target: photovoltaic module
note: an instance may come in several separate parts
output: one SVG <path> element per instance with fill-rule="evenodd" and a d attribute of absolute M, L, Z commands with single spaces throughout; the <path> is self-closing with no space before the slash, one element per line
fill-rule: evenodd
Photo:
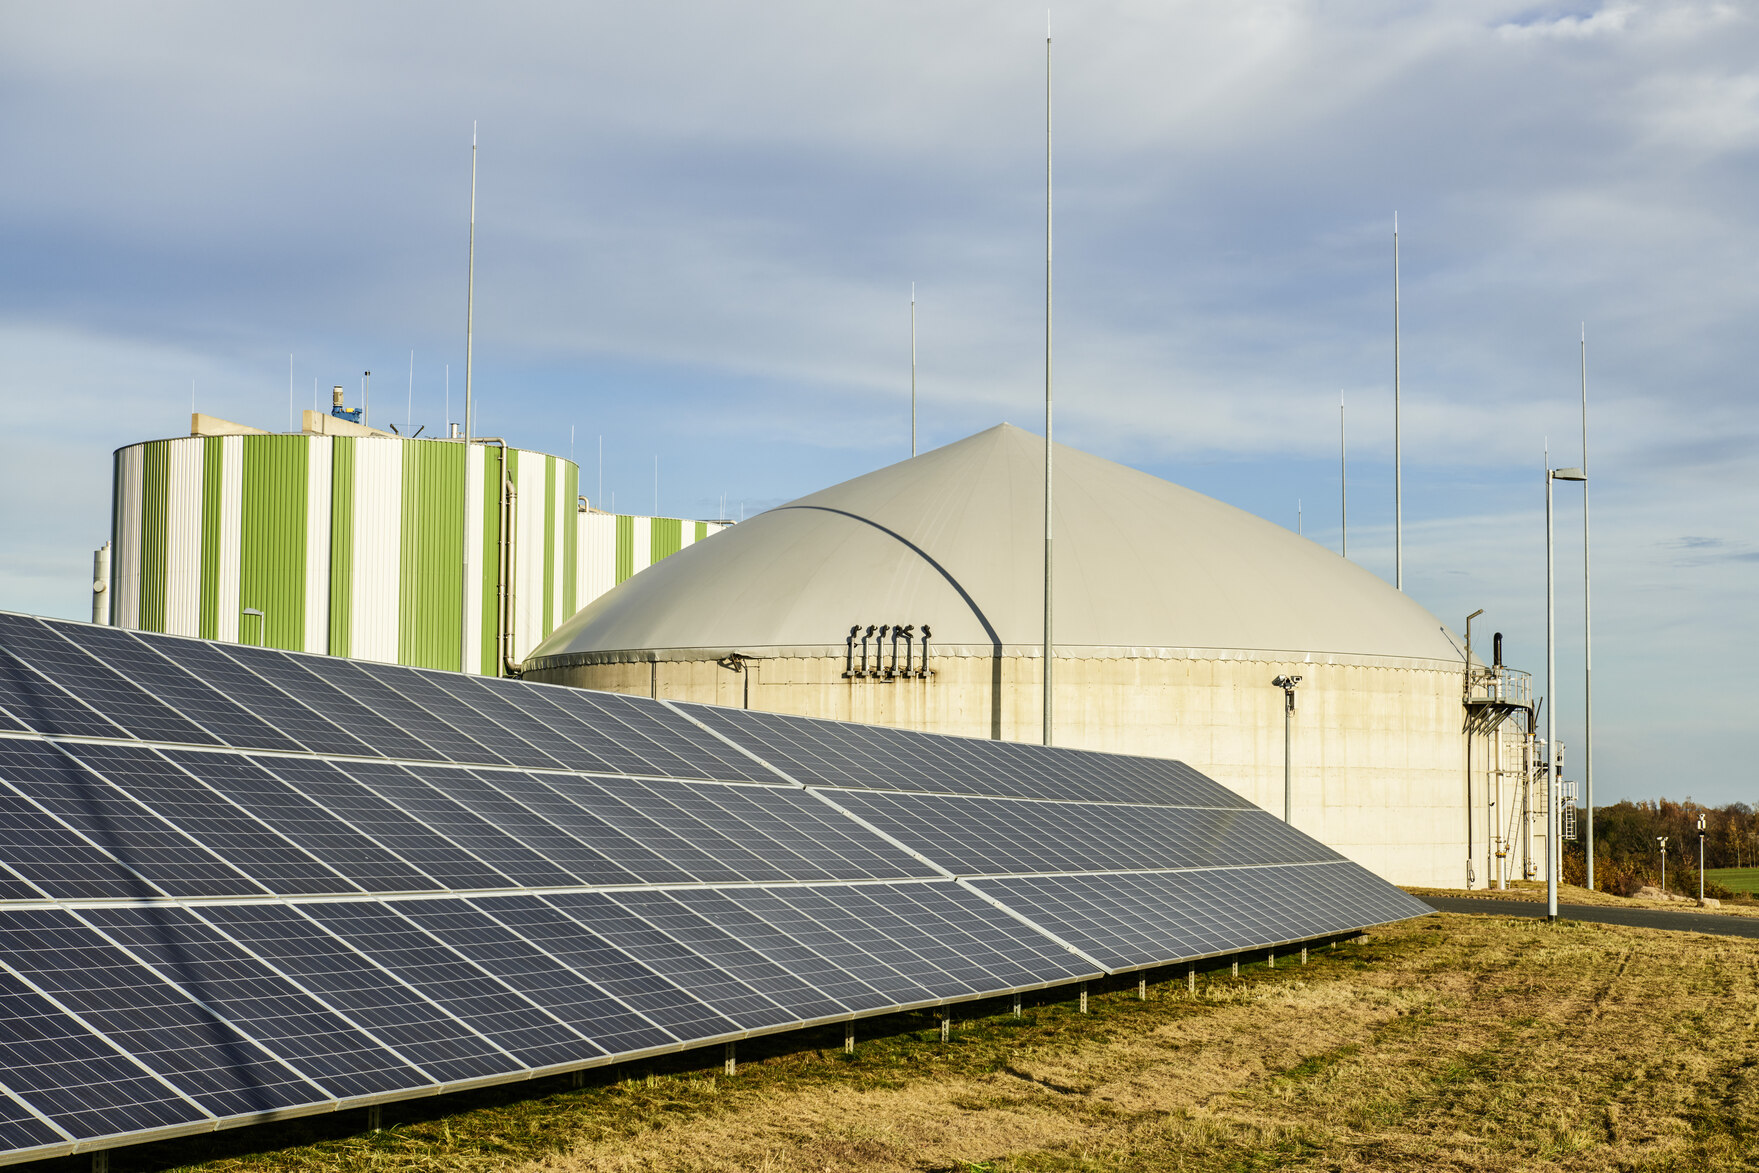
<path fill-rule="evenodd" d="M 1427 907 L 1187 766 L 1172 761 L 926 734 L 292 653 L 0 613 L 0 1164 L 563 1072 L 823 1023 L 1027 991 L 1161 965 L 1327 936 L 1427 913 Z"/>

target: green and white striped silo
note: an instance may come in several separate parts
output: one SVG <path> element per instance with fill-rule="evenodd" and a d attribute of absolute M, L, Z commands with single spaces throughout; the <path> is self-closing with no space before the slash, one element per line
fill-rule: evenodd
<path fill-rule="evenodd" d="M 578 468 L 569 460 L 492 443 L 400 438 L 382 434 L 336 435 L 307 433 L 199 435 L 124 446 L 115 453 L 111 621 L 119 626 L 435 668 L 500 675 L 575 611 Z"/>

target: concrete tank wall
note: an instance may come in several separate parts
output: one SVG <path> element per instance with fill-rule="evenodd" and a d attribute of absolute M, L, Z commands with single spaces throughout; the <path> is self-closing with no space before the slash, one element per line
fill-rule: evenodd
<path fill-rule="evenodd" d="M 1294 825 L 1396 883 L 1456 887 L 1466 884 L 1466 789 L 1461 672 L 1457 669 L 1251 658 L 1138 655 L 1057 659 L 1056 744 L 1186 761 L 1272 813 L 1283 812 L 1283 691 L 1270 683 L 1279 673 L 1303 676 L 1291 734 Z M 903 727 L 944 734 L 1036 741 L 1041 737 L 1040 658 L 1032 656 L 935 656 L 932 679 L 845 679 L 843 656 L 787 656 L 749 661 L 751 709 Z M 528 673 L 528 678 L 618 692 L 739 707 L 745 703 L 746 676 L 708 659 L 669 659 L 660 653 L 648 659 L 572 666 Z M 1488 818 L 1474 801 L 1477 853 Z"/>

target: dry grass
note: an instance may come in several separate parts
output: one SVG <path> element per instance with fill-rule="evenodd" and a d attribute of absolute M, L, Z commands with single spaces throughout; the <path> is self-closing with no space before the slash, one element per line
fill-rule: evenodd
<path fill-rule="evenodd" d="M 1312 964 L 1209 975 L 1191 998 L 1180 975 L 1138 1003 L 1133 986 L 1095 997 L 1085 1018 L 1067 1001 L 1030 1007 L 1024 1021 L 998 1017 L 961 1022 L 946 1046 L 923 1018 L 891 1021 L 900 1033 L 863 1042 L 853 1060 L 840 1054 L 840 1034 L 780 1040 L 730 1080 L 700 1066 L 717 1052 L 571 1091 L 561 1085 L 387 1108 L 385 1133 L 342 1135 L 361 1114 L 116 1153 L 114 1173 L 188 1165 L 205 1173 L 376 1173 L 382 1171 L 553 1173 L 802 1173 L 835 1170 L 984 1173 L 1211 1170 L 1714 1170 L 1759 1168 L 1759 942 L 1525 918 L 1434 916 L 1377 933 L 1370 943 L 1315 954 Z"/>
<path fill-rule="evenodd" d="M 1692 900 L 1652 900 L 1629 898 L 1563 883 L 1558 889 L 1559 905 L 1581 905 L 1755 917 L 1759 915 L 1759 902 L 1742 899 L 1738 903 L 1724 900 L 1720 908 L 1701 908 Z M 1505 891 L 1492 888 L 1462 889 L 1407 887 L 1403 890 L 1417 896 L 1543 902 L 1547 899 L 1545 883 L 1536 881 L 1513 881 Z"/>

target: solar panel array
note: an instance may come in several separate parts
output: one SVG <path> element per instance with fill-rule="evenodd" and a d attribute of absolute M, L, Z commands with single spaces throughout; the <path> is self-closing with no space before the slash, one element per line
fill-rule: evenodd
<path fill-rule="evenodd" d="M 1119 972 L 1343 932 L 1427 912 L 1424 906 L 1180 763 L 824 722 L 205 642 L 0 613 L 0 1163 L 560 1072 L 837 1020 L 1037 989 Z"/>

